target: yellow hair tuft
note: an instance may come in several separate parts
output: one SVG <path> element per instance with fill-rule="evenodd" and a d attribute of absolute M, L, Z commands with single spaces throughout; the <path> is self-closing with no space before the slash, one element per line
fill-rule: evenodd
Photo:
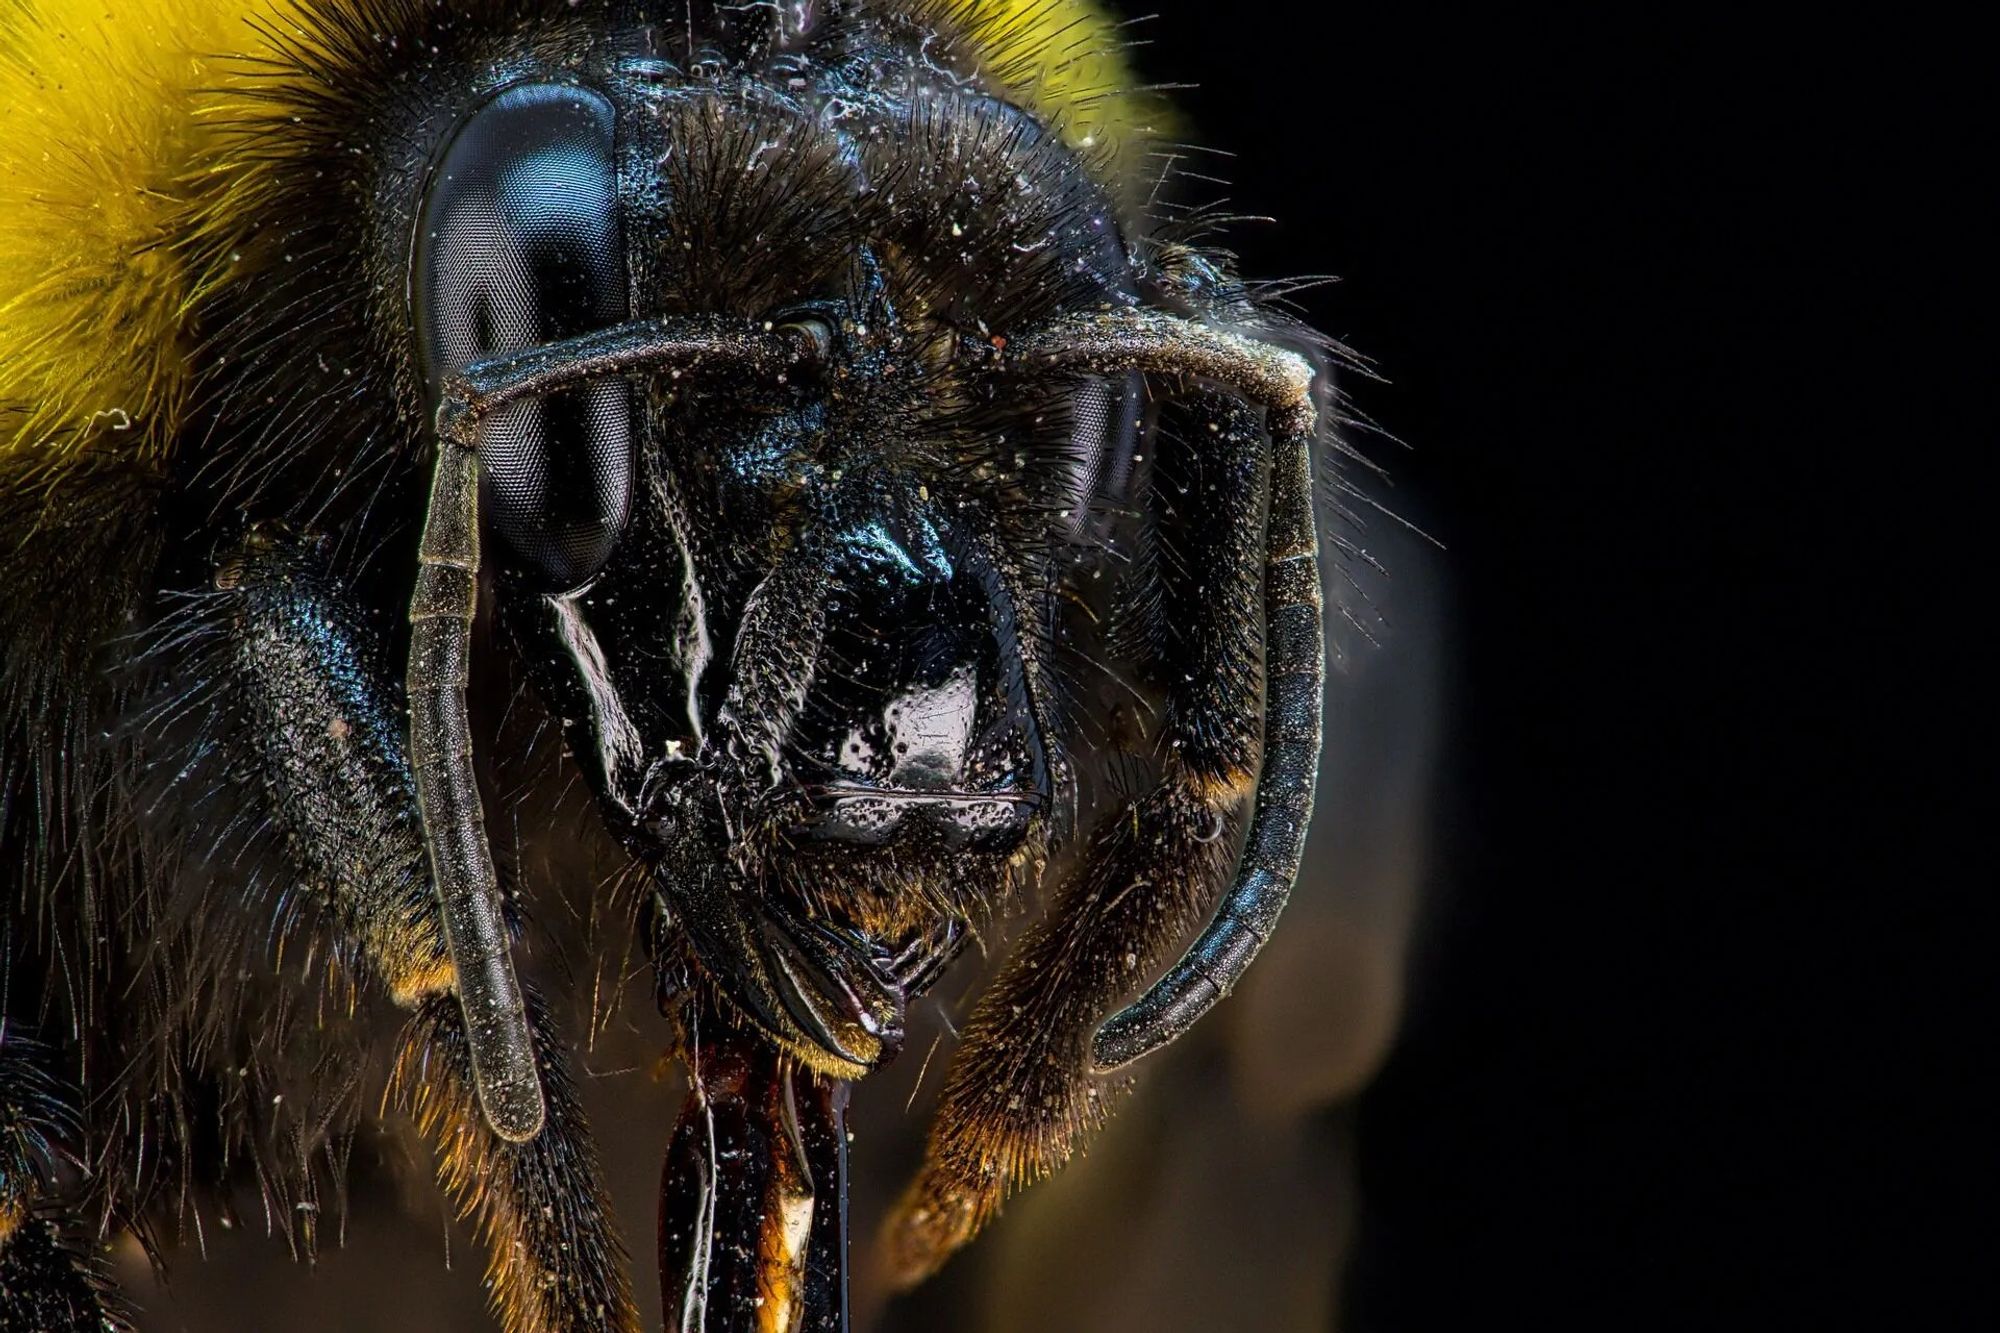
<path fill-rule="evenodd" d="M 946 22 L 963 33 L 980 54 L 985 73 L 1009 87 L 1037 116 L 1060 126 L 1069 145 L 1108 163 L 1119 183 L 1132 183 L 1131 161 L 1143 140 L 1168 128 L 1171 114 L 1163 98 L 1136 84 L 1120 23 L 1094 0 L 943 0 L 939 8 Z"/>
<path fill-rule="evenodd" d="M 184 247 L 190 206 L 186 175 L 196 148 L 191 106 L 198 90 L 219 81 L 213 62 L 196 53 L 226 48 L 225 22 L 241 25 L 242 11 L 199 0 L 16 0 L 0 18 L 0 408 L 0 451 L 42 447 L 60 455 L 101 431 L 130 432 L 134 454 L 155 455 L 169 442 L 187 388 L 181 318 L 193 286 Z"/>

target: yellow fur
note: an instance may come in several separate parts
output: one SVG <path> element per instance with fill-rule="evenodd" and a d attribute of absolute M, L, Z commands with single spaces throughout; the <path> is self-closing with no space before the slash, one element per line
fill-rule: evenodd
<path fill-rule="evenodd" d="M 0 453 L 37 450 L 41 466 L 59 466 L 91 441 L 107 445 L 134 460 L 158 466 L 170 447 L 191 386 L 188 309 L 229 274 L 233 234 L 250 223 L 259 193 L 257 162 L 231 162 L 224 127 L 270 109 L 240 96 L 253 59 L 272 56 L 267 27 L 302 36 L 293 7 L 335 6 L 342 0 L 0 0 Z M 1114 25 L 1091 0 L 942 0 L 943 14 L 979 49 L 986 74 L 1007 84 L 1040 115 L 1057 120 L 1073 143 L 1111 159 L 1155 114 L 1152 98 L 1133 90 Z"/>
<path fill-rule="evenodd" d="M 183 315 L 191 298 L 216 276 L 199 240 L 209 228 L 197 164 L 204 147 L 198 104 L 228 84 L 232 75 L 215 53 L 244 50 L 252 37 L 243 4 L 210 0 L 9 0 L 0 14 L 0 409 L 0 449 L 46 448 L 52 461 L 101 434 L 151 462 L 167 446 L 188 387 Z"/>
<path fill-rule="evenodd" d="M 945 0 L 944 13 L 981 49 L 987 72 L 1013 88 L 1037 115 L 1061 124 L 1071 146 L 1116 160 L 1130 154 L 1135 142 L 1160 126 L 1166 110 L 1159 97 L 1135 87 L 1118 24 L 1096 0 Z"/>

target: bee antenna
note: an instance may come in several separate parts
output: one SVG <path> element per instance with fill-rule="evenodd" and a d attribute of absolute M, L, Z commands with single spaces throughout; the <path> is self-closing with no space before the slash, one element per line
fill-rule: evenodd
<path fill-rule="evenodd" d="M 409 615 L 412 631 L 406 678 L 409 707 L 410 762 L 447 946 L 453 959 L 473 1075 L 484 1117 L 496 1134 L 517 1143 L 538 1135 L 546 1114 L 521 987 L 513 965 L 508 930 L 472 763 L 473 748 L 466 702 L 472 626 L 477 614 L 480 543 L 478 443 L 481 419 L 508 404 L 605 376 L 704 366 L 722 374 L 772 377 L 825 362 L 832 335 L 800 320 L 776 329 L 717 317 L 633 322 L 475 364 L 446 378 L 436 420 L 439 445 Z"/>
<path fill-rule="evenodd" d="M 1311 364 L 1292 351 L 1178 316 L 1148 309 L 1124 309 L 1059 319 L 1008 342 L 1001 357 L 1017 369 L 1106 374 L 1131 370 L 1215 382 L 1266 409 L 1272 452 L 1264 598 L 1267 691 L 1262 752 L 1251 830 L 1236 874 L 1208 926 L 1177 963 L 1137 1000 L 1105 1021 L 1092 1041 L 1092 1062 L 1100 1072 L 1123 1066 L 1178 1038 L 1235 986 L 1269 937 L 1296 878 L 1311 810 L 1321 742 L 1325 647 L 1314 501 L 1312 450 L 1318 427 Z"/>
<path fill-rule="evenodd" d="M 1208 926 L 1170 971 L 1130 1005 L 1105 1021 L 1093 1040 L 1092 1062 L 1101 1071 L 1123 1066 L 1178 1038 L 1234 988 L 1271 934 L 1296 879 L 1311 813 L 1322 738 L 1325 644 L 1315 516 L 1312 459 L 1313 427 L 1274 407 L 1265 589 L 1266 687 L 1262 751 L 1252 823 L 1238 871 Z"/>
<path fill-rule="evenodd" d="M 512 1143 L 535 1139 L 544 1124 L 545 1110 L 523 995 L 512 961 L 509 936 L 476 781 L 467 705 L 471 628 L 477 611 L 479 566 L 478 461 L 465 429 L 442 430 L 409 614 L 411 639 L 406 681 L 409 705 L 410 760 L 446 942 L 453 962 L 474 1082 L 484 1117 L 495 1133 Z"/>

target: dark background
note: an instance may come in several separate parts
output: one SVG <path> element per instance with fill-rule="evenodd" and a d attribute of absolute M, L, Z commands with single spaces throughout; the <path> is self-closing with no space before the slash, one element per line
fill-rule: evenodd
<path fill-rule="evenodd" d="M 1965 35 L 1826 17 L 1786 27 L 1687 9 L 1478 17 L 1406 6 L 1162 4 L 1139 59 L 1186 109 L 1188 137 L 1236 155 L 1198 161 L 1238 211 L 1277 218 L 1229 233 L 1249 276 L 1342 275 L 1300 299 L 1310 320 L 1372 361 L 1385 379 L 1346 378 L 1358 407 L 1398 438 L 1362 441 L 1394 481 L 1370 492 L 1439 540 L 1433 548 L 1376 515 L 1381 648 L 1354 648 L 1334 686 L 1333 747 L 1307 872 L 1283 929 L 1241 993 L 1156 1067 L 1090 1158 L 1025 1196 L 934 1284 L 890 1307 L 858 1287 L 865 1322 L 886 1330 L 1341 1329 L 1974 1327 L 1968 1284 L 1992 1235 L 1968 1107 L 1993 1043 L 1973 1020 L 1987 934 L 1976 925 L 1982 858 L 1932 866 L 1943 832 L 1975 814 L 1948 760 L 1980 756 L 1964 652 L 1984 602 L 1926 603 L 1953 571 L 1985 567 L 1954 465 L 1993 434 L 1976 416 L 1941 419 L 1948 360 L 1924 344 L 1965 284 L 1942 241 L 1955 212 L 1925 160 L 1973 182 L 1992 174 L 1968 130 L 1977 82 L 1909 75 L 1913 56 L 1967 43 Z M 311 1282 L 266 1277 L 271 1245 L 206 1238 L 216 1262 L 180 1265 L 177 1301 L 143 1293 L 163 1327 L 231 1327 L 253 1273 L 258 1307 L 292 1327 L 483 1327 L 474 1259 L 412 1155 L 401 1190 L 359 1184 L 353 1229 Z M 652 1038 L 635 1028 L 635 1053 L 589 1052 L 591 1108 L 635 1249 L 646 1255 L 653 1176 L 677 1089 L 642 1075 Z M 898 1068 L 856 1113 L 859 1240 L 908 1166 L 922 1113 L 900 1111 L 916 1069 Z"/>
<path fill-rule="evenodd" d="M 1335 270 L 1343 284 L 1305 298 L 1317 322 L 1376 361 L 1389 384 L 1349 383 L 1361 406 L 1411 447 L 1385 450 L 1405 505 L 1444 541 L 1452 617 L 1443 792 L 1400 1041 L 1359 1110 L 1360 1215 L 1341 1324 L 1356 1330 L 1443 1330 L 1506 1317 L 1577 1328 L 1969 1326 L 1966 1281 L 1993 1230 L 1956 1123 L 1991 1040 L 1967 1037 L 1983 954 L 1965 862 L 1933 872 L 1928 849 L 1970 803 L 1945 761 L 1975 753 L 1952 666 L 1968 609 L 1925 615 L 1918 601 L 1973 557 L 1948 481 L 1974 447 L 1968 419 L 1938 422 L 1944 364 L 1925 346 L 1965 282 L 1944 252 L 1957 212 L 1929 175 L 1962 178 L 1975 93 L 1934 58 L 1954 44 L 1950 31 L 1816 15 L 1791 26 L 1673 7 L 1475 17 L 1407 6 L 1351 5 L 1152 24 L 1154 70 L 1205 84 L 1184 97 L 1207 141 L 1233 146 L 1235 198 L 1283 221 L 1235 235 L 1251 273 Z"/>

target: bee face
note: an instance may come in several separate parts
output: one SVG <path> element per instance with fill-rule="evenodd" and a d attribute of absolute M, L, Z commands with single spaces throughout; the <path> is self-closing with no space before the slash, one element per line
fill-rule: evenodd
<path fill-rule="evenodd" d="M 722 363 L 593 380 L 512 403 L 482 420 L 478 447 L 482 511 L 494 544 L 501 614 L 620 840 L 657 877 L 662 904 L 688 915 L 684 881 L 725 873 L 733 883 L 712 900 L 757 905 L 693 938 L 703 969 L 809 1062 L 851 1073 L 895 1052 L 912 975 L 930 972 L 1005 895 L 1015 854 L 1044 836 L 1056 767 L 1043 723 L 1033 644 L 1056 624 L 1050 565 L 1076 518 L 1117 500 L 1094 474 L 1121 475 L 1137 419 L 1125 395 L 1017 386 L 1004 396 L 965 363 L 981 329 L 1016 326 L 1030 311 L 1128 302 L 1132 279 L 1110 208 L 1071 153 L 1040 126 L 987 97 L 936 91 L 920 111 L 881 89 L 857 104 L 845 70 L 800 58 L 775 76 L 723 88 L 643 55 L 612 53 L 582 77 L 527 74 L 485 97 L 455 124 L 422 179 L 411 258 L 408 345 L 432 411 L 447 379 L 473 366 L 653 319 L 729 319 L 806 339 L 813 363 L 785 376 L 748 379 Z M 914 128 L 942 158 L 911 153 Z"/>

